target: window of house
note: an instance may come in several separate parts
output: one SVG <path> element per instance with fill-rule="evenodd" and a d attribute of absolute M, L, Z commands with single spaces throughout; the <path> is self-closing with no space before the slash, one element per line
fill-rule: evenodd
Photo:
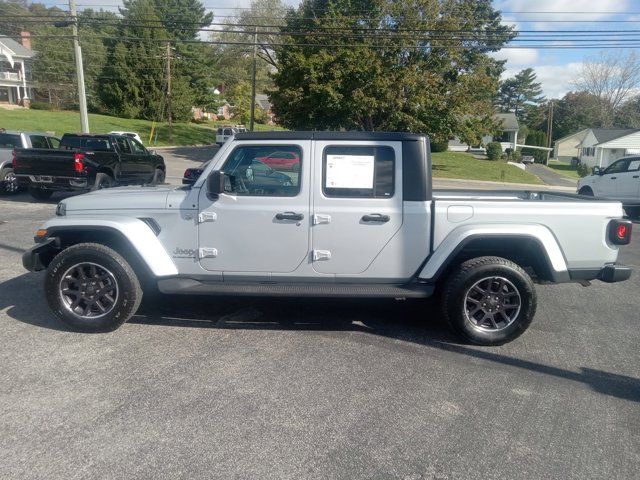
<path fill-rule="evenodd" d="M 237 147 L 229 156 L 221 170 L 229 177 L 224 191 L 238 195 L 247 196 L 296 196 L 300 191 L 300 175 L 302 160 L 302 151 L 300 147 L 295 145 L 252 145 Z"/>
<path fill-rule="evenodd" d="M 391 198 L 394 194 L 395 172 L 395 153 L 392 147 L 342 146 L 332 146 L 325 148 L 323 154 L 323 193 L 328 197 Z"/>

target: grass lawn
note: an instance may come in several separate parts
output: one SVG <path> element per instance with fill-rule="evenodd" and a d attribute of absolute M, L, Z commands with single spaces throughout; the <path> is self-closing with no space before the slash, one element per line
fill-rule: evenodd
<path fill-rule="evenodd" d="M 580 179 L 580 175 L 578 174 L 576 165 L 571 165 L 566 163 L 553 160 L 549 160 L 548 167 L 555 171 L 555 172 L 559 174 L 576 180 Z"/>
<path fill-rule="evenodd" d="M 542 181 L 538 177 L 519 168 L 500 161 L 479 160 L 474 158 L 470 154 L 457 152 L 447 152 L 432 153 L 433 171 L 434 178 L 453 178 L 486 181 L 492 181 L 513 183 L 542 184 Z"/>
<path fill-rule="evenodd" d="M 9 130 L 18 130 L 52 132 L 60 136 L 65 133 L 74 133 L 80 131 L 80 118 L 78 112 L 60 111 L 25 110 L 21 109 L 13 110 L 0 109 L 0 127 Z M 96 114 L 89 114 L 89 124 L 91 133 L 107 133 L 111 131 L 133 131 L 138 133 L 142 139 L 144 144 L 148 146 L 152 122 L 145 120 L 127 119 Z M 211 144 L 215 143 L 215 127 L 223 121 L 209 124 L 179 123 L 173 123 L 173 138 L 172 145 L 184 145 Z M 157 143 L 150 142 L 152 146 L 166 146 L 170 144 L 168 140 L 168 127 L 165 121 L 156 125 L 158 134 Z M 256 130 L 266 130 L 279 129 L 279 127 L 256 124 Z"/>

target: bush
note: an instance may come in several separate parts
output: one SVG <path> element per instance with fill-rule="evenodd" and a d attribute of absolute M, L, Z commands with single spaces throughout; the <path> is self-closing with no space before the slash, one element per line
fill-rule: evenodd
<path fill-rule="evenodd" d="M 502 154 L 502 147 L 500 143 L 498 142 L 491 142 L 487 145 L 486 149 L 487 157 L 491 160 L 495 161 L 500 159 Z"/>
<path fill-rule="evenodd" d="M 591 173 L 589 168 L 586 164 L 580 163 L 579 162 L 576 166 L 577 173 L 578 173 L 580 177 L 584 177 L 590 174 Z"/>
<path fill-rule="evenodd" d="M 55 105 L 50 103 L 37 101 L 34 101 L 30 103 L 30 108 L 34 110 L 55 110 Z"/>
<path fill-rule="evenodd" d="M 431 142 L 431 151 L 434 152 L 443 152 L 447 151 L 448 147 L 448 141 L 439 141 L 435 140 Z"/>

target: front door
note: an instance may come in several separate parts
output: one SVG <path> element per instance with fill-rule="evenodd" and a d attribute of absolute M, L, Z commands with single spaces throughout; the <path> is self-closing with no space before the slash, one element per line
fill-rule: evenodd
<path fill-rule="evenodd" d="M 324 274 L 358 274 L 365 271 L 401 227 L 403 222 L 403 211 L 401 185 L 402 173 L 402 155 L 401 142 L 343 142 L 317 141 L 314 146 L 315 176 L 318 180 L 314 185 L 312 240 L 312 255 L 314 271 Z"/>
<path fill-rule="evenodd" d="M 132 153 L 135 158 L 135 174 L 139 181 L 148 182 L 153 178 L 154 173 L 154 167 L 152 164 L 149 152 L 140 142 L 133 138 L 128 138 Z"/>
<path fill-rule="evenodd" d="M 243 143 L 235 147 L 226 158 L 223 165 L 215 165 L 227 175 L 227 192 L 213 199 L 207 194 L 206 183 L 201 190 L 199 201 L 200 209 L 198 235 L 200 264 L 204 269 L 212 271 L 223 271 L 225 280 L 241 277 L 265 279 L 271 272 L 286 273 L 293 272 L 308 259 L 310 208 L 310 141 L 300 141 L 284 144 L 272 140 L 260 143 Z M 274 153 L 283 151 L 295 154 L 300 162 L 285 169 L 274 169 L 260 160 Z"/>
<path fill-rule="evenodd" d="M 115 142 L 120 155 L 120 170 L 116 180 L 120 183 L 124 184 L 131 183 L 135 177 L 136 165 L 136 157 L 133 153 L 126 137 L 122 136 L 115 137 Z"/>

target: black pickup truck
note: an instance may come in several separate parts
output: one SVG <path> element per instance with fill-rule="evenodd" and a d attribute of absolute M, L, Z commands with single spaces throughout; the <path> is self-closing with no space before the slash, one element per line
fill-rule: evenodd
<path fill-rule="evenodd" d="M 145 184 L 158 184 L 164 182 L 166 169 L 163 157 L 149 151 L 136 139 L 122 135 L 64 134 L 58 149 L 16 149 L 13 162 L 13 169 L 20 184 L 28 187 L 32 196 L 39 200 L 45 200 L 51 197 L 54 191 L 83 191 L 107 188 L 118 185 Z"/>

